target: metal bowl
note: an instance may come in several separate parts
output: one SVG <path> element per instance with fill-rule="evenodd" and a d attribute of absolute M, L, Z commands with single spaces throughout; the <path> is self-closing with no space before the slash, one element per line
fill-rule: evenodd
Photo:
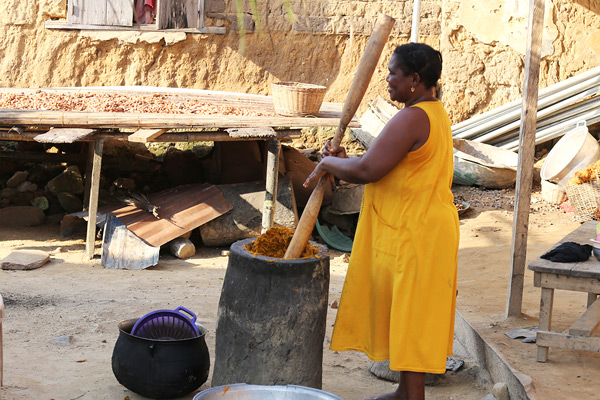
<path fill-rule="evenodd" d="M 220 386 L 205 390 L 194 396 L 193 400 L 256 400 L 343 400 L 342 398 L 320 390 L 308 387 L 294 385 L 280 386 L 248 385 L 249 384 L 231 384 L 233 385 Z"/>
<path fill-rule="evenodd" d="M 589 240 L 592 242 L 593 249 L 592 247 L 592 253 L 596 259 L 600 261 L 600 242 L 596 240 L 592 239 Z"/>

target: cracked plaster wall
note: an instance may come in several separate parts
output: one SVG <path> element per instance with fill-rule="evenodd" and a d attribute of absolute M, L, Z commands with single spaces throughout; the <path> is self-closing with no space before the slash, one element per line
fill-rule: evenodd
<path fill-rule="evenodd" d="M 368 101 L 378 95 L 386 96 L 387 64 L 394 45 L 409 42 L 413 1 L 303 0 L 290 3 L 298 19 L 293 25 L 288 18 L 282 0 L 259 2 L 263 32 L 259 34 L 250 9 L 246 8 L 244 21 L 247 31 L 244 53 L 240 52 L 240 44 L 233 2 L 222 0 L 206 0 L 206 26 L 224 26 L 228 30 L 226 35 L 177 33 L 88 31 L 45 29 L 45 20 L 65 20 L 66 0 L 8 0 L 0 4 L 0 87 L 90 86 L 103 85 L 143 85 L 207 89 L 268 94 L 271 82 L 285 79 L 327 85 L 326 101 L 343 102 L 377 15 L 383 11 L 397 20 L 359 112 L 365 109 Z M 443 100 L 454 122 L 519 98 L 523 83 L 526 28 L 529 0 L 424 0 L 421 7 L 419 39 L 441 50 L 444 58 Z M 600 65 L 600 2 L 591 0 L 546 0 L 540 88 Z"/>

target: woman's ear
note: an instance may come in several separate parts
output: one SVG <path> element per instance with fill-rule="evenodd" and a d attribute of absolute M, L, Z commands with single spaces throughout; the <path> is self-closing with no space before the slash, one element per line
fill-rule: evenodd
<path fill-rule="evenodd" d="M 419 73 L 415 72 L 412 74 L 413 84 L 415 88 L 421 81 Z"/>

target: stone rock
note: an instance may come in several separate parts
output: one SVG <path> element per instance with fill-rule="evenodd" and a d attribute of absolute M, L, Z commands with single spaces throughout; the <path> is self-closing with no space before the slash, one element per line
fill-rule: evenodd
<path fill-rule="evenodd" d="M 14 188 L 10 188 L 9 187 L 2 189 L 0 192 L 0 198 L 5 199 L 9 199 L 13 196 L 18 193 L 18 190 Z"/>
<path fill-rule="evenodd" d="M 86 232 L 87 224 L 85 220 L 71 215 L 65 215 L 60 222 L 60 231 L 61 237 L 69 237 L 77 233 Z"/>
<path fill-rule="evenodd" d="M 26 171 L 18 171 L 13 174 L 11 178 L 8 179 L 7 183 L 7 187 L 12 188 L 16 188 L 18 185 L 27 180 L 28 172 Z"/>
<path fill-rule="evenodd" d="M 73 194 L 79 194 L 83 193 L 84 189 L 83 179 L 82 178 L 78 168 L 75 166 L 70 166 L 64 171 L 60 174 L 48 182 L 45 189 L 55 194 L 65 192 Z"/>
<path fill-rule="evenodd" d="M 31 202 L 32 205 L 39 208 L 43 211 L 47 210 L 49 207 L 49 203 L 47 198 L 43 196 L 39 196 L 39 197 L 34 198 Z"/>
<path fill-rule="evenodd" d="M 64 216 L 66 214 L 63 212 L 64 213 L 55 214 L 51 214 L 46 216 L 45 224 L 48 225 L 58 225 Z"/>
<path fill-rule="evenodd" d="M 510 400 L 510 398 L 508 386 L 506 382 L 499 382 L 495 383 L 492 389 L 492 393 L 495 398 L 499 400 Z"/>
<path fill-rule="evenodd" d="M 0 265 L 3 270 L 28 270 L 35 269 L 40 267 L 49 261 L 50 257 L 48 253 L 40 250 L 14 250 L 6 257 L 0 261 Z"/>
<path fill-rule="evenodd" d="M 263 205 L 265 197 L 265 182 L 261 181 L 217 186 L 227 201 L 232 204 L 233 210 L 200 226 L 199 230 L 204 246 L 225 246 L 244 238 L 256 237 L 261 234 Z M 291 181 L 283 176 L 278 181 L 277 201 L 274 216 L 274 225 L 294 229 L 297 223 L 298 217 Z"/>
<path fill-rule="evenodd" d="M 37 207 L 31 206 L 11 206 L 0 209 L 0 226 L 21 227 L 37 226 L 43 224 L 45 220 L 45 215 L 43 211 Z"/>
<path fill-rule="evenodd" d="M 384 360 L 386 361 L 371 362 L 369 367 L 369 371 L 378 378 L 393 382 L 398 382 L 400 377 L 400 372 L 396 371 L 390 370 L 389 365 L 389 360 Z"/>
<path fill-rule="evenodd" d="M 68 192 L 62 192 L 57 195 L 60 204 L 64 210 L 70 213 L 78 212 L 83 210 L 83 206 L 82 200 L 78 197 Z"/>
<path fill-rule="evenodd" d="M 65 168 L 59 165 L 54 165 L 36 164 L 28 169 L 29 175 L 27 180 L 31 182 L 35 183 L 40 187 L 44 187 L 50 180 L 58 175 L 63 172 Z"/>
<path fill-rule="evenodd" d="M 17 186 L 17 191 L 22 192 L 34 192 L 38 190 L 38 188 L 37 184 L 28 181 L 24 181 Z"/>

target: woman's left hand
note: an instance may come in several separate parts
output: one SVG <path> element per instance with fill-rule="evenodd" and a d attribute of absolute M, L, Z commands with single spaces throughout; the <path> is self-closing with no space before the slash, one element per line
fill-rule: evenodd
<path fill-rule="evenodd" d="M 315 168 L 307 178 L 303 184 L 304 187 L 309 187 L 312 182 L 317 180 L 326 175 L 327 173 L 322 167 L 323 160 L 317 164 Z"/>

